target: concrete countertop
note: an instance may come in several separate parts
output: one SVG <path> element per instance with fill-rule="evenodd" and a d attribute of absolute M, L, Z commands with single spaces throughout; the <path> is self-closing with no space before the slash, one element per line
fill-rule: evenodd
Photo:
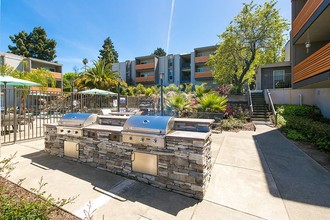
<path fill-rule="evenodd" d="M 177 138 L 187 138 L 197 140 L 206 140 L 211 134 L 211 132 L 208 132 L 204 133 L 200 132 L 182 131 L 173 131 L 166 135 L 166 137 Z"/>
<path fill-rule="evenodd" d="M 175 118 L 175 122 L 182 122 L 197 123 L 203 123 L 210 124 L 214 123 L 215 120 L 213 119 L 207 119 L 191 118 Z"/>
<path fill-rule="evenodd" d="M 121 119 L 126 120 L 131 116 L 122 116 L 108 115 L 98 115 L 98 118 L 101 119 Z"/>
<path fill-rule="evenodd" d="M 82 129 L 86 130 L 84 129 L 89 130 L 95 130 L 106 131 L 117 132 L 121 132 L 123 129 L 123 127 L 121 126 L 103 125 L 97 124 L 92 124 L 94 125 L 87 126 Z"/>

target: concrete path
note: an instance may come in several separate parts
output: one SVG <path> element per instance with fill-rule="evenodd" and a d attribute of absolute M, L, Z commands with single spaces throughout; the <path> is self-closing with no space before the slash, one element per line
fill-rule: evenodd
<path fill-rule="evenodd" d="M 197 219 L 300 219 L 330 219 L 330 173 L 324 169 L 276 130 L 265 125 L 257 125 L 257 132 L 250 132 L 246 131 L 237 133 L 227 132 L 213 135 L 212 154 L 212 163 L 214 163 L 211 180 L 204 201 L 199 201 L 160 189 L 97 169 L 61 158 L 51 156 L 43 152 L 43 140 L 39 140 L 1 147 L 1 157 L 7 157 L 17 151 L 15 161 L 19 162 L 9 178 L 15 182 L 22 178 L 26 178 L 22 185 L 28 189 L 38 186 L 38 182 L 42 176 L 47 185 L 44 189 L 55 197 L 65 198 L 79 195 L 73 204 L 66 205 L 65 209 L 82 218 L 85 216 L 84 212 L 89 209 L 93 210 L 94 219 Z"/>

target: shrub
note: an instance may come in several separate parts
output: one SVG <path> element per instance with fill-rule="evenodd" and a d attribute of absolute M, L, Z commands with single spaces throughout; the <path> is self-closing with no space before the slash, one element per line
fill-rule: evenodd
<path fill-rule="evenodd" d="M 278 122 L 282 120 L 281 125 L 282 130 L 288 133 L 288 137 L 293 139 L 298 137 L 302 140 L 308 141 L 316 144 L 317 147 L 323 150 L 330 150 L 330 126 L 329 124 L 314 120 L 306 117 L 296 116 L 286 116 L 278 115 Z"/>
<path fill-rule="evenodd" d="M 304 141 L 306 141 L 307 140 L 305 136 L 299 132 L 295 130 L 289 130 L 287 134 L 287 138 L 288 137 L 293 140 Z"/>
<path fill-rule="evenodd" d="M 322 116 L 319 109 L 315 106 L 301 105 L 290 105 L 286 104 L 288 105 L 276 105 L 276 111 L 280 114 L 284 116 L 298 116 L 311 118 L 315 119 L 319 119 L 323 117 Z"/>
<path fill-rule="evenodd" d="M 227 130 L 242 129 L 244 125 L 244 122 L 242 120 L 234 118 L 234 117 L 231 116 L 227 119 L 223 119 L 221 123 L 221 126 L 223 130 Z"/>

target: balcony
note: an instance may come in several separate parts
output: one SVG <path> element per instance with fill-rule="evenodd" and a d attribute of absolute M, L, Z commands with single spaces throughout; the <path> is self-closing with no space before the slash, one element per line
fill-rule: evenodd
<path fill-rule="evenodd" d="M 199 57 L 195 57 L 195 63 L 204 63 L 208 61 L 209 60 L 209 56 L 201 56 Z"/>
<path fill-rule="evenodd" d="M 58 72 L 54 72 L 50 71 L 53 75 L 55 78 L 56 79 L 62 79 L 62 73 Z M 32 68 L 32 70 L 36 70 L 36 68 Z"/>
<path fill-rule="evenodd" d="M 55 79 L 62 79 L 62 73 L 54 72 L 51 73 L 54 75 Z"/>
<path fill-rule="evenodd" d="M 30 90 L 35 91 L 40 91 L 44 89 L 45 92 L 50 92 L 61 93 L 62 91 L 62 89 L 60 88 L 55 88 L 47 87 L 49 88 L 35 87 L 30 87 Z"/>
<path fill-rule="evenodd" d="M 136 77 L 136 83 L 150 83 L 150 82 L 154 83 L 155 81 L 155 76 L 149 76 L 145 77 Z"/>
<path fill-rule="evenodd" d="M 150 69 L 154 69 L 155 65 L 155 63 L 148 63 L 146 64 L 137 64 L 136 66 L 136 70 L 141 70 Z"/>
<path fill-rule="evenodd" d="M 308 78 L 330 70 L 330 42 L 323 47 L 314 53 L 298 64 L 293 68 L 293 82 L 296 83 L 303 80 Z"/>
<path fill-rule="evenodd" d="M 212 78 L 213 76 L 211 71 L 206 71 L 202 72 L 195 72 L 195 78 Z"/>
<path fill-rule="evenodd" d="M 323 3 L 324 0 L 308 0 L 296 18 L 293 22 L 292 27 L 292 36 L 295 37 L 300 30 L 304 25 L 311 17 L 322 3 Z"/>

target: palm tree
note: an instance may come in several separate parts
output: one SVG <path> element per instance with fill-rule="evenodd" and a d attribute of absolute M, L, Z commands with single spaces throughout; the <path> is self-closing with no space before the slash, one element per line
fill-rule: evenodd
<path fill-rule="evenodd" d="M 198 103 L 199 103 L 197 107 L 198 110 L 204 112 L 224 112 L 226 109 L 226 105 L 227 101 L 226 96 L 219 96 L 218 94 L 214 93 L 206 93 L 201 97 L 197 98 Z"/>
<path fill-rule="evenodd" d="M 180 93 L 170 92 L 166 94 L 165 102 L 167 106 L 173 109 L 178 112 L 178 116 L 181 117 L 187 114 L 192 108 L 192 103 L 189 96 L 187 94 L 183 93 Z"/>
<path fill-rule="evenodd" d="M 84 63 L 85 72 L 87 72 L 87 67 L 88 59 L 86 58 L 85 57 L 82 61 L 83 65 Z"/>
<path fill-rule="evenodd" d="M 125 84 L 122 80 L 118 82 L 117 80 L 118 76 L 117 71 L 113 71 L 110 64 L 107 65 L 103 60 L 98 60 L 97 62 L 93 60 L 93 67 L 88 69 L 87 72 L 83 73 L 80 78 L 75 81 L 76 84 L 79 90 L 81 90 L 85 88 L 90 88 L 88 89 L 96 88 L 106 90 L 112 89 L 120 83 L 121 85 L 125 85 Z"/>
<path fill-rule="evenodd" d="M 195 87 L 196 93 L 196 97 L 202 97 L 204 94 L 209 92 L 210 90 L 211 89 L 207 88 L 205 83 L 204 83 L 200 85 L 196 85 Z"/>

